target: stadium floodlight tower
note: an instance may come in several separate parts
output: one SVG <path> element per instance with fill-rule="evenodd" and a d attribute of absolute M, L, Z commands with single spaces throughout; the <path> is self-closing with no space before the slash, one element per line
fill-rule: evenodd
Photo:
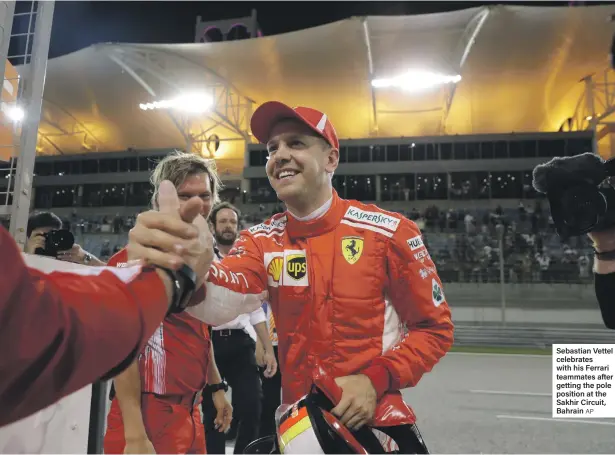
<path fill-rule="evenodd" d="M 0 69 L 4 75 L 0 105 L 0 181 L 0 217 L 5 221 L 10 218 L 10 232 L 22 249 L 25 244 L 27 223 L 32 197 L 32 190 L 38 133 L 42 105 L 45 77 L 55 2 L 51 1 L 18 2 L 12 1 L 2 1 L 0 5 L 0 22 L 2 26 L 0 46 Z"/>
<path fill-rule="evenodd" d="M 146 94 L 138 107 L 144 111 L 163 111 L 183 138 L 186 150 L 213 158 L 221 143 L 235 141 L 250 142 L 249 123 L 255 101 L 245 96 L 227 79 L 202 62 L 187 58 L 179 52 L 169 49 L 160 49 L 155 46 L 128 44 L 103 44 L 98 46 L 114 62 L 139 85 L 145 90 Z M 262 36 L 256 21 L 256 10 L 249 17 L 207 22 L 198 17 L 195 32 L 195 43 L 248 39 Z M 217 131 L 224 131 L 219 137 Z"/>

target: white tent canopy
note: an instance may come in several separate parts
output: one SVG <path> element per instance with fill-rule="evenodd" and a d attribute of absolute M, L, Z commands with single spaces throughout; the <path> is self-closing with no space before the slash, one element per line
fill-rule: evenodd
<path fill-rule="evenodd" d="M 100 44 L 48 61 L 39 153 L 61 154 L 183 146 L 187 135 L 214 132 L 221 138 L 247 138 L 249 113 L 260 103 L 274 99 L 293 105 L 307 105 L 326 111 L 342 138 L 349 138 L 494 133 L 557 130 L 565 119 L 571 116 L 583 90 L 582 78 L 605 70 L 614 27 L 608 20 L 615 6 L 578 7 L 493 6 L 443 13 L 408 16 L 352 18 L 305 30 L 243 41 L 162 45 L 122 44 Z M 215 84 L 219 88 L 215 113 L 190 120 L 169 117 L 165 112 L 140 110 L 138 104 L 176 95 L 181 91 L 206 88 Z M 449 87 L 414 94 L 392 89 L 377 89 L 374 99 L 370 79 L 395 76 L 411 68 L 462 75 L 453 94 Z"/>

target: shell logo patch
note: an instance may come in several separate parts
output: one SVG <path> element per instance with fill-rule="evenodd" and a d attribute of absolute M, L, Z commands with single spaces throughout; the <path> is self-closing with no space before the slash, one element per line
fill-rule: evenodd
<path fill-rule="evenodd" d="M 274 257 L 270 263 L 267 269 L 267 273 L 272 277 L 275 282 L 279 282 L 283 269 L 283 262 L 284 262 L 282 257 Z"/>

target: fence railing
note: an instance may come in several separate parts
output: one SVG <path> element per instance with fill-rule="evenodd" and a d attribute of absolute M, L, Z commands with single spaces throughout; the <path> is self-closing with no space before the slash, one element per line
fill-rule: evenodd
<path fill-rule="evenodd" d="M 455 332 L 455 346 L 495 347 L 549 348 L 554 344 L 573 344 L 615 343 L 615 331 L 606 329 L 586 329 L 564 328 L 534 327 L 520 326 L 512 327 L 456 325 Z"/>

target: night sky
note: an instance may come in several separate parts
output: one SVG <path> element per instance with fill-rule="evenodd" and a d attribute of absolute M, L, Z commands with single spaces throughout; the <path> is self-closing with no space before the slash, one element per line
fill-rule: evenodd
<path fill-rule="evenodd" d="M 93 44 L 103 42 L 174 43 L 193 42 L 196 17 L 200 15 L 206 21 L 236 18 L 250 15 L 253 8 L 257 9 L 257 20 L 264 35 L 268 36 L 316 26 L 354 16 L 371 15 L 404 15 L 463 9 L 493 2 L 334 2 L 330 1 L 310 2 L 281 1 L 269 2 L 217 2 L 205 1 L 183 2 L 179 1 L 157 2 L 121 2 L 80 2 L 56 1 L 50 51 L 51 58 L 75 51 Z M 517 4 L 567 5 L 572 2 L 517 2 Z"/>

